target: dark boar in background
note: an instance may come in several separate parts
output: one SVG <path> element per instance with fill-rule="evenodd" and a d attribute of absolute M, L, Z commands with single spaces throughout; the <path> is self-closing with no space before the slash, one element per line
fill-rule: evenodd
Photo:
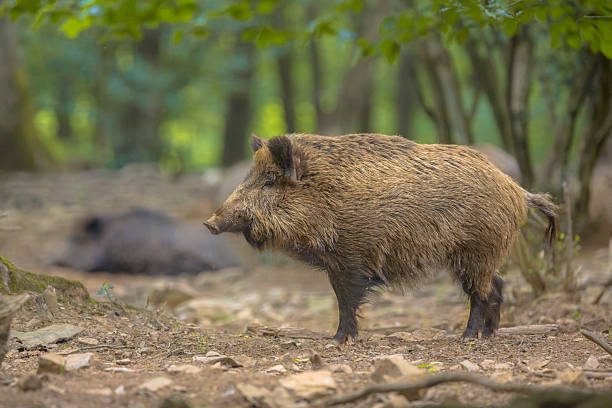
<path fill-rule="evenodd" d="M 339 325 L 333 341 L 339 343 L 358 336 L 356 312 L 371 291 L 380 286 L 412 286 L 441 269 L 447 269 L 470 298 L 470 315 L 463 338 L 493 335 L 499 324 L 503 282 L 496 272 L 509 252 L 530 207 L 537 208 L 549 218 L 548 239 L 555 235 L 555 207 L 547 195 L 529 193 L 489 162 L 484 155 L 468 147 L 455 145 L 419 144 L 400 137 L 368 134 L 358 134 L 335 137 L 297 134 L 277 137 L 267 141 L 254 136 L 252 142 L 255 152 L 252 169 L 245 180 L 205 224 L 214 235 L 223 232 L 242 232 L 249 243 L 258 248 L 278 248 L 299 259 L 325 270 L 338 300 Z"/>
<path fill-rule="evenodd" d="M 207 270 L 211 270 L 240 265 L 230 249 L 222 242 L 213 239 L 199 228 L 176 220 L 160 213 L 144 209 L 133 209 L 121 215 L 96 215 L 88 217 L 75 225 L 70 239 L 61 255 L 55 260 L 55 264 L 85 271 L 101 271 L 161 275 L 192 274 Z"/>

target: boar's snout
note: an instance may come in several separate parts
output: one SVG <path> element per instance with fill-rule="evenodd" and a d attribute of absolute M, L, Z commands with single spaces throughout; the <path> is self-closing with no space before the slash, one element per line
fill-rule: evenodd
<path fill-rule="evenodd" d="M 214 223 L 214 218 L 215 220 L 216 216 L 212 216 L 214 217 L 209 218 L 209 220 L 203 222 L 203 223 L 209 230 L 213 235 L 217 235 L 221 233 L 221 232 L 218 226 Z"/>

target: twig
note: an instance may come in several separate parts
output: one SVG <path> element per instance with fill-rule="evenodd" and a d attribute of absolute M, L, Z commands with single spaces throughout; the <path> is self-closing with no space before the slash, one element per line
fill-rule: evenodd
<path fill-rule="evenodd" d="M 551 333 L 559 331 L 559 325 L 555 324 L 544 324 L 540 325 L 532 325 L 518 326 L 505 328 L 501 328 L 497 331 L 497 335 L 501 336 L 526 334 L 529 335 Z"/>
<path fill-rule="evenodd" d="M 584 371 L 585 376 L 590 379 L 601 379 L 612 378 L 612 371 L 605 372 L 589 371 Z"/>
<path fill-rule="evenodd" d="M 602 289 L 598 295 L 593 302 L 594 306 L 598 304 L 605 293 L 611 286 L 612 288 L 612 276 L 604 285 Z M 608 258 L 608 275 L 612 275 L 612 239 L 609 240 L 609 244 L 608 251 L 609 249 Z"/>
<path fill-rule="evenodd" d="M 585 330 L 581 330 L 581 334 L 585 337 L 598 345 L 608 353 L 612 356 L 612 346 L 611 346 L 603 339 L 598 335 L 592 332 Z"/>
<path fill-rule="evenodd" d="M 549 391 L 573 392 L 585 395 L 593 395 L 593 392 L 586 391 L 568 387 L 546 387 L 532 384 L 510 383 L 500 383 L 485 377 L 468 373 L 446 373 L 435 376 L 429 377 L 423 380 L 412 383 L 391 383 L 371 385 L 354 392 L 329 398 L 322 400 L 320 405 L 327 406 L 349 403 L 376 393 L 388 393 L 393 392 L 406 393 L 413 392 L 441 384 L 453 382 L 466 382 L 483 386 L 495 392 L 504 392 L 524 394 L 534 394 Z"/>
<path fill-rule="evenodd" d="M 67 353 L 64 353 L 67 355 L 89 350 L 93 350 L 102 348 L 115 349 L 132 349 L 136 347 L 131 346 L 127 346 L 105 345 L 93 345 L 91 346 L 87 346 L 72 350 Z"/>

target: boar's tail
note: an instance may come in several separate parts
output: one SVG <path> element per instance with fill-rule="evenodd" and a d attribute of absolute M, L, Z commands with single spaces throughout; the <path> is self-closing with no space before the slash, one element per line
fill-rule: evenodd
<path fill-rule="evenodd" d="M 548 225 L 545 232 L 546 241 L 548 245 L 552 245 L 557 236 L 557 229 L 556 212 L 558 208 L 553 202 L 551 196 L 548 194 L 533 194 L 526 191 L 525 199 L 526 197 L 526 203 L 528 207 L 537 209 L 547 217 L 548 221 Z"/>

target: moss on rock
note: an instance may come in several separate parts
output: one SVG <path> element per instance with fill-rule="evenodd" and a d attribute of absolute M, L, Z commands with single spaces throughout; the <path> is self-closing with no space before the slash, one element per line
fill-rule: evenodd
<path fill-rule="evenodd" d="M 70 280 L 60 277 L 41 274 L 37 274 L 22 270 L 14 266 L 13 264 L 0 254 L 0 293 L 13 295 L 25 292 L 33 292 L 42 293 L 49 284 L 56 289 L 59 301 L 82 304 L 90 300 L 89 295 L 87 291 L 81 282 Z"/>

